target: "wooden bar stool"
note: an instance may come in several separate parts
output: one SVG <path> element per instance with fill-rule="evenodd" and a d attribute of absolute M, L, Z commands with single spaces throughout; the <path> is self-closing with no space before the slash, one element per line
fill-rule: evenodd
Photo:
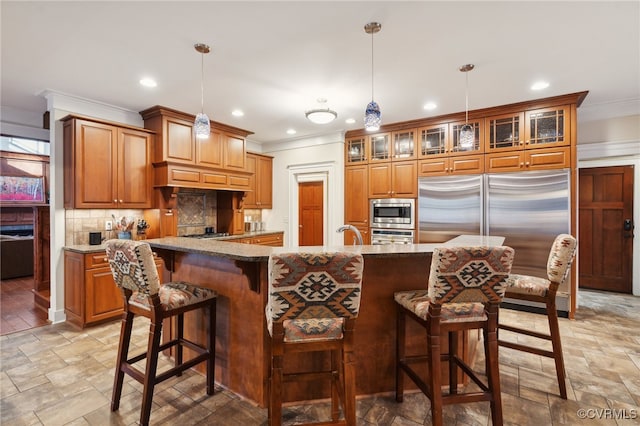
<path fill-rule="evenodd" d="M 216 301 L 217 294 L 213 290 L 181 282 L 160 283 L 151 249 L 148 243 L 140 241 L 124 240 L 108 240 L 106 244 L 106 252 L 115 282 L 121 288 L 124 300 L 124 308 L 111 404 L 111 411 L 118 411 L 125 373 L 143 384 L 143 397 L 140 419 L 140 425 L 148 425 L 155 385 L 174 376 L 180 376 L 182 372 L 202 362 L 206 362 L 206 395 L 214 394 Z M 183 338 L 183 316 L 185 312 L 202 308 L 208 309 L 208 329 L 206 347 Z M 128 359 L 128 353 L 135 314 L 150 319 L 150 326 L 147 352 Z M 173 368 L 157 374 L 158 353 L 175 346 L 175 364 Z M 175 316 L 177 320 L 176 338 L 160 345 L 163 320 Z M 183 362 L 183 346 L 193 350 L 197 355 L 191 359 Z M 146 368 L 142 371 L 132 365 L 146 358 Z"/>
<path fill-rule="evenodd" d="M 547 357 L 554 358 L 560 395 L 563 399 L 567 399 L 566 378 L 556 304 L 556 294 L 559 286 L 565 282 L 568 276 L 571 265 L 575 257 L 577 242 L 573 236 L 566 234 L 560 234 L 555 239 L 551 248 L 547 264 L 547 278 L 513 274 L 509 276 L 508 285 L 505 297 L 515 299 L 541 303 L 545 305 L 548 320 L 549 334 L 542 333 L 522 327 L 499 323 L 499 329 L 533 337 L 551 342 L 552 350 L 546 350 L 538 346 L 525 345 L 521 343 L 499 340 L 501 346 Z"/>
<path fill-rule="evenodd" d="M 498 362 L 497 328 L 499 307 L 505 291 L 507 278 L 512 266 L 514 249 L 504 246 L 494 247 L 441 247 L 434 249 L 427 289 L 397 292 L 394 296 L 397 306 L 397 329 L 396 402 L 403 402 L 404 374 L 408 376 L 430 400 L 433 425 L 439 426 L 443 424 L 443 405 L 485 401 L 490 402 L 493 425 L 503 425 Z M 482 328 L 484 337 L 485 365 L 487 378 L 486 383 L 459 357 L 457 347 L 458 333 Z M 405 355 L 405 330 L 407 316 L 426 329 L 427 355 Z M 458 393 L 458 368 L 480 387 L 480 391 Z M 443 394 L 441 377 L 443 361 L 448 361 L 449 394 Z M 440 339 L 443 333 L 448 333 L 448 352 L 442 355 Z M 428 377 L 426 382 L 412 365 L 425 364 Z"/>
<path fill-rule="evenodd" d="M 359 253 L 340 252 L 292 253 L 272 254 L 269 259 L 268 301 L 265 310 L 268 330 L 271 337 L 271 360 L 269 382 L 268 425 L 281 425 L 283 384 L 287 382 L 325 379 L 331 381 L 331 421 L 316 424 L 356 425 L 355 379 L 353 345 L 355 320 L 359 312 L 363 267 L 363 258 Z M 331 367 L 327 370 L 284 373 L 285 355 L 304 352 L 331 352 Z M 340 406 L 343 412 L 344 419 L 340 420 Z"/>

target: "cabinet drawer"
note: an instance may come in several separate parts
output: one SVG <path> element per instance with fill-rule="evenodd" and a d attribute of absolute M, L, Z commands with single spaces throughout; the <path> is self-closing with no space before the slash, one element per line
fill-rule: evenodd
<path fill-rule="evenodd" d="M 107 257 L 105 252 L 97 252 L 93 253 L 85 254 L 85 269 L 89 269 L 101 267 L 108 267 L 109 265 Z"/>
<path fill-rule="evenodd" d="M 233 188 L 237 188 L 248 189 L 250 186 L 250 178 L 249 176 L 245 176 L 229 175 L 229 186 Z"/>
<path fill-rule="evenodd" d="M 206 184 L 221 185 L 226 185 L 227 183 L 227 175 L 223 173 L 219 173 L 203 172 L 202 175 L 202 182 Z"/>
<path fill-rule="evenodd" d="M 170 179 L 171 182 L 191 182 L 195 183 L 199 182 L 200 178 L 200 174 L 198 172 L 194 171 L 171 168 L 170 173 L 171 178 Z"/>

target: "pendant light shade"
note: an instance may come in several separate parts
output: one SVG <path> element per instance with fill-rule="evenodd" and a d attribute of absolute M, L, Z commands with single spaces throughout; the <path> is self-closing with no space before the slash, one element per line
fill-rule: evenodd
<path fill-rule="evenodd" d="M 475 142 L 475 128 L 468 123 L 468 73 L 475 68 L 473 64 L 467 64 L 460 67 L 460 71 L 466 73 L 466 81 L 465 112 L 465 123 L 460 130 L 459 139 L 459 146 L 464 149 L 471 149 Z"/>
<path fill-rule="evenodd" d="M 193 129 L 196 137 L 200 139 L 205 139 L 209 137 L 210 133 L 210 119 L 204 112 L 204 54 L 208 54 L 210 51 L 210 47 L 205 44 L 199 43 L 194 45 L 195 50 L 201 54 L 201 112 L 196 115 Z"/>
<path fill-rule="evenodd" d="M 367 106 L 365 112 L 364 123 L 366 131 L 375 131 L 379 130 L 381 123 L 381 113 L 379 105 L 374 100 L 374 80 L 373 76 L 374 70 L 374 64 L 373 35 L 381 30 L 381 24 L 376 22 L 372 22 L 365 25 L 364 29 L 367 34 L 371 34 L 371 101 Z"/>
<path fill-rule="evenodd" d="M 318 108 L 310 110 L 305 112 L 305 116 L 312 122 L 316 124 L 326 124 L 331 122 L 337 118 L 337 113 L 327 107 L 323 107 L 327 100 L 323 98 L 320 98 L 316 100 L 320 104 Z"/>

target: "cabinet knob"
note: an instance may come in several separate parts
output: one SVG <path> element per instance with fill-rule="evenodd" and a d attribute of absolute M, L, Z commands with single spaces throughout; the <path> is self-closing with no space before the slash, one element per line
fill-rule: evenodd
<path fill-rule="evenodd" d="M 114 199 L 113 202 L 117 204 L 118 200 L 116 199 Z"/>
<path fill-rule="evenodd" d="M 523 145 L 526 143 L 523 141 L 518 141 L 518 145 L 522 146 Z"/>
<path fill-rule="evenodd" d="M 529 167 L 530 165 L 529 161 L 528 163 L 527 161 L 525 164 L 526 167 Z"/>
<path fill-rule="evenodd" d="M 524 163 L 521 162 L 520 165 L 521 169 L 524 165 Z"/>
<path fill-rule="evenodd" d="M 119 199 L 119 203 L 123 203 L 123 202 L 122 198 L 120 201 Z"/>

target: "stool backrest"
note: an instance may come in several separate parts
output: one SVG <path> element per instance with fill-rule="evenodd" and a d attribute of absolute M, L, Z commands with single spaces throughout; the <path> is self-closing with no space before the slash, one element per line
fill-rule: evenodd
<path fill-rule="evenodd" d="M 358 253 L 342 252 L 318 252 L 316 253 L 290 253 L 272 254 L 269 259 L 269 291 L 266 310 L 267 319 L 274 323 L 294 319 L 329 318 L 356 318 L 359 312 L 363 269 L 364 263 L 362 255 Z"/>
<path fill-rule="evenodd" d="M 137 291 L 143 295 L 149 296 L 157 294 L 159 290 L 160 283 L 154 259 L 153 253 L 148 243 L 141 241 L 137 241 L 121 239 L 113 239 L 106 241 L 106 250 L 107 256 L 115 282 L 120 288 L 125 288 L 133 291 Z"/>
<path fill-rule="evenodd" d="M 428 292 L 429 297 L 434 304 L 479 302 L 486 303 L 501 303 L 506 289 L 506 282 L 513 263 L 514 251 L 511 247 L 503 246 L 496 247 L 439 247 L 434 249 L 429 277 Z"/>
<path fill-rule="evenodd" d="M 548 279 L 553 282 L 556 282 L 561 284 L 567 279 L 570 267 L 575 257 L 577 246 L 577 242 L 575 238 L 568 234 L 560 234 L 555 239 L 551 248 L 547 264 L 547 269 Z"/>

